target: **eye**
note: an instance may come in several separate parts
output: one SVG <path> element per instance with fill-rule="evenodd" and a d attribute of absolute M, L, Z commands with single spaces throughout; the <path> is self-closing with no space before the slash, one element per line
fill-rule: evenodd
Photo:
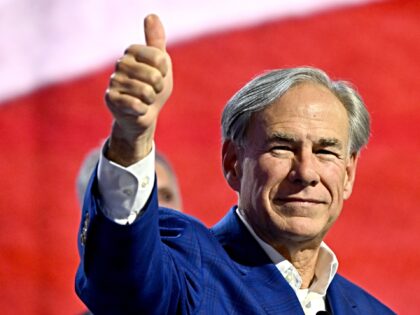
<path fill-rule="evenodd" d="M 169 190 L 165 189 L 159 189 L 158 192 L 158 200 L 161 202 L 171 202 L 174 198 L 174 196 Z"/>
<path fill-rule="evenodd" d="M 339 154 L 333 151 L 325 149 L 320 149 L 316 151 L 316 154 L 328 156 L 333 156 L 338 157 L 339 155 Z"/>
<path fill-rule="evenodd" d="M 279 146 L 275 146 L 270 149 L 272 151 L 292 151 L 292 148 L 288 146 L 282 145 L 277 145 Z"/>
<path fill-rule="evenodd" d="M 278 145 L 271 147 L 269 151 L 271 155 L 272 155 L 275 157 L 291 157 L 289 156 L 293 155 L 293 148 L 289 146 L 285 145 Z"/>

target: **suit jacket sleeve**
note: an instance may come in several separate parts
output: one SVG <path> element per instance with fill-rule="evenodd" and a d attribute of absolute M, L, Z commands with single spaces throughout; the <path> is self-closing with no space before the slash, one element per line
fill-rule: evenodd
<path fill-rule="evenodd" d="M 119 225 L 106 218 L 102 213 L 98 193 L 96 176 L 93 176 L 88 187 L 88 192 L 84 202 L 82 221 L 79 233 L 79 243 L 80 263 L 76 277 L 76 292 L 94 314 L 161 314 L 176 313 L 182 309 L 183 314 L 189 313 L 194 306 L 199 300 L 199 295 L 196 289 L 200 280 L 200 257 L 197 242 L 189 222 L 173 215 L 165 215 L 169 210 L 158 210 L 156 187 L 154 187 L 152 194 L 142 211 L 142 215 L 132 225 Z M 185 246 L 182 242 L 188 244 L 188 254 L 185 253 Z"/>

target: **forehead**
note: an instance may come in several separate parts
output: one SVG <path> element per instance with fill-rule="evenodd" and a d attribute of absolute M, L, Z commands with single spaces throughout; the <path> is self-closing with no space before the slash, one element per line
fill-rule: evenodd
<path fill-rule="evenodd" d="M 272 104 L 261 111 L 253 115 L 247 134 L 252 137 L 260 137 L 262 132 L 267 135 L 279 132 L 286 133 L 297 138 L 336 138 L 344 143 L 348 142 L 349 127 L 347 111 L 344 106 L 335 95 L 324 86 L 314 83 L 302 83 L 293 87 Z"/>

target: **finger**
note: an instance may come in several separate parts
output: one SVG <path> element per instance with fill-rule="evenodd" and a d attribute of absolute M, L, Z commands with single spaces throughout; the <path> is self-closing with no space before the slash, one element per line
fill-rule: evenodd
<path fill-rule="evenodd" d="M 126 51 L 126 53 L 133 56 L 137 62 L 145 63 L 159 70 L 163 76 L 166 76 L 170 67 L 170 60 L 167 53 L 163 53 L 163 52 L 154 47 L 144 46 L 138 46 L 134 45 L 129 47 Z"/>
<path fill-rule="evenodd" d="M 108 106 L 111 112 L 117 117 L 123 115 L 128 115 L 137 117 L 138 116 L 142 116 L 146 114 L 148 109 L 148 105 L 142 103 L 139 99 L 126 94 L 122 94 L 117 91 L 112 89 L 108 89 L 105 95 L 105 99 Z"/>
<path fill-rule="evenodd" d="M 121 94 L 127 95 L 138 99 L 142 102 L 148 105 L 153 104 L 156 100 L 156 93 L 151 85 L 134 79 L 129 78 L 124 75 L 116 73 L 111 77 L 110 84 L 111 90 L 114 90 Z"/>
<path fill-rule="evenodd" d="M 161 92 L 164 86 L 164 81 L 163 75 L 160 70 L 153 66 L 143 63 L 136 62 L 132 56 L 126 55 L 117 62 L 116 67 L 116 73 L 121 73 L 126 77 L 138 80 L 151 85 L 156 93 Z"/>
<path fill-rule="evenodd" d="M 166 51 L 166 38 L 164 28 L 158 16 L 154 14 L 149 14 L 144 20 L 144 30 L 146 42 L 147 45 L 157 48 L 163 51 Z"/>

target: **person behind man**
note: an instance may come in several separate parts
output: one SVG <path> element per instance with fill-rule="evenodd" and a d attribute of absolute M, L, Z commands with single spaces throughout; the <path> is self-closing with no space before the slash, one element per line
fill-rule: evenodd
<path fill-rule="evenodd" d="M 155 162 L 158 190 L 158 198 L 160 206 L 182 211 L 182 200 L 179 186 L 176 174 L 170 163 L 162 153 L 157 151 L 155 158 Z M 78 173 L 76 181 L 77 196 L 80 204 L 82 207 L 84 197 L 89 179 L 99 160 L 99 157 L 101 153 L 101 148 L 95 148 L 88 153 L 84 159 Z"/>
<path fill-rule="evenodd" d="M 76 292 L 95 314 L 311 314 L 330 312 L 334 314 L 395 314 L 369 294 L 337 273 L 338 262 L 335 255 L 322 240 L 340 214 L 344 200 L 351 196 L 359 153 L 369 138 L 369 115 L 359 95 L 345 82 L 333 81 L 321 70 L 305 67 L 269 71 L 252 80 L 233 96 L 224 109 L 222 117 L 222 166 L 227 183 L 238 193 L 238 202 L 215 227 L 209 229 L 192 217 L 170 210 L 158 207 L 155 184 L 153 180 L 154 133 L 159 113 L 172 91 L 172 71 L 170 58 L 165 49 L 165 36 L 159 17 L 152 15 L 145 18 L 146 45 L 131 45 L 119 60 L 106 93 L 106 103 L 115 119 L 110 136 L 100 160 L 97 176 L 92 177 L 84 208 L 79 243 L 81 261 L 76 279 Z M 135 194 L 119 195 L 114 191 L 138 186 Z M 109 182 L 120 183 L 118 189 L 109 188 Z"/>

